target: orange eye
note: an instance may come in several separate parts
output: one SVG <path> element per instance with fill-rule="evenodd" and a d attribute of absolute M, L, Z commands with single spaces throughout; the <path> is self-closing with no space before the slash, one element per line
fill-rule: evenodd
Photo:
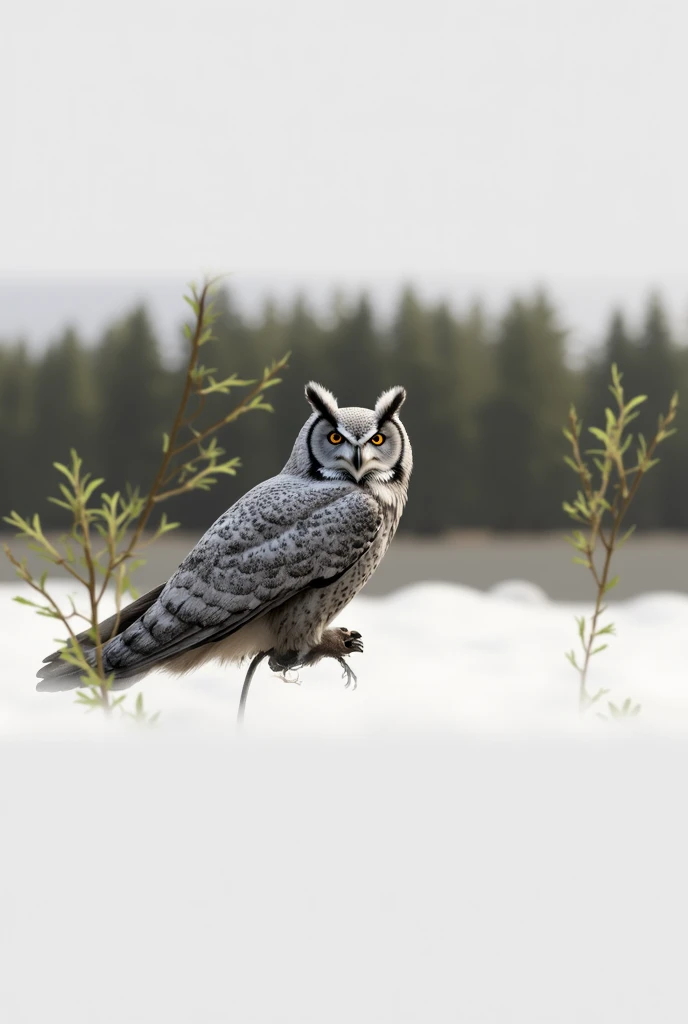
<path fill-rule="evenodd" d="M 376 433 L 370 440 L 374 445 L 379 446 L 383 444 L 386 439 L 382 433 Z"/>
<path fill-rule="evenodd" d="M 343 436 L 336 431 L 332 431 L 328 436 L 328 440 L 334 445 L 339 445 L 343 440 Z"/>

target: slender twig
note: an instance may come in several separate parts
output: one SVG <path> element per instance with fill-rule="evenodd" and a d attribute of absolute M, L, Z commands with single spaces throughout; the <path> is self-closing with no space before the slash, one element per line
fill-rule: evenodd
<path fill-rule="evenodd" d="M 590 431 L 604 447 L 584 452 L 593 456 L 600 479 L 596 486 L 579 443 L 582 426 L 572 405 L 564 433 L 571 446 L 573 456 L 564 459 L 578 475 L 582 488 L 573 504 L 564 502 L 564 509 L 571 518 L 587 527 L 587 538 L 578 529 L 567 539 L 583 556 L 573 559 L 589 568 L 596 586 L 596 598 L 586 637 L 584 616 L 578 620 L 579 636 L 583 651 L 582 664 L 578 664 L 573 650 L 566 655 L 579 675 L 579 708 L 584 711 L 609 691 L 602 689 L 591 695 L 587 689 L 588 674 L 592 657 L 608 645 L 594 645 L 601 635 L 614 632 L 613 624 L 600 629 L 599 621 L 606 608 L 603 603 L 605 595 L 617 582 L 618 577 L 610 578 L 613 555 L 629 534 L 619 540 L 620 529 L 644 476 L 657 460 L 653 458 L 657 445 L 675 431 L 666 429 L 675 419 L 679 396 L 673 395 L 667 414 L 659 417 L 657 432 L 648 446 L 640 434 L 637 462 L 633 468 L 625 466 L 624 455 L 632 440 L 632 435 L 624 436 L 627 426 L 639 415 L 634 411 L 647 397 L 639 396 L 626 401 L 618 368 L 613 365 L 611 390 L 618 407 L 617 415 L 606 409 L 607 430 L 591 426 Z M 600 571 L 596 563 L 598 540 L 605 552 Z M 613 497 L 609 501 L 607 497 L 614 470 L 616 474 Z M 610 527 L 604 529 L 607 518 Z"/>
<path fill-rule="evenodd" d="M 82 543 L 88 574 L 88 584 L 87 588 L 90 607 L 96 662 L 96 669 L 101 682 L 100 690 L 103 707 L 109 710 L 110 706 L 108 690 L 104 666 L 102 645 L 100 636 L 98 606 L 98 597 L 96 593 L 96 573 L 91 544 L 90 527 L 87 517 L 84 503 L 80 502 L 79 506 L 80 522 L 82 533 Z"/>
<path fill-rule="evenodd" d="M 273 379 L 276 374 L 284 368 L 284 363 L 281 361 L 276 363 L 267 371 L 265 376 L 257 385 L 235 408 L 232 412 L 223 417 L 176 448 L 174 454 L 177 455 L 185 451 L 214 434 L 223 427 L 235 421 L 242 415 L 250 411 L 250 403 L 265 390 L 265 383 Z"/>
<path fill-rule="evenodd" d="M 100 705 L 107 710 L 120 706 L 125 697 L 109 698 L 112 677 L 106 675 L 98 608 L 110 584 L 115 583 L 115 616 L 107 637 L 117 634 L 121 622 L 123 593 L 131 588 L 130 574 L 136 567 L 133 557 L 176 524 L 169 524 L 164 513 L 151 539 L 143 540 L 154 507 L 173 496 L 213 485 L 218 474 L 234 474 L 239 465 L 239 459 L 219 460 L 226 453 L 217 445 L 216 432 L 253 409 L 272 409 L 260 396 L 279 381 L 278 372 L 286 366 L 288 356 L 266 368 L 260 381 L 240 380 L 236 374 L 219 381 L 200 362 L 200 350 L 212 337 L 213 314 L 210 293 L 214 281 L 207 281 L 199 291 L 193 286 L 189 301 L 195 316 L 195 324 L 184 328 L 190 346 L 182 390 L 169 434 L 164 434 L 162 457 L 149 490 L 143 498 L 135 491 L 100 495 L 100 506 L 89 506 L 90 495 L 105 482 L 82 472 L 82 461 L 72 448 L 71 467 L 55 462 L 55 466 L 67 479 L 69 486 L 60 483 L 61 498 L 49 499 L 72 514 L 72 526 L 69 535 L 61 538 L 66 557 L 46 538 L 37 515 L 30 521 L 13 512 L 5 521 L 19 529 L 19 535 L 30 539 L 48 561 L 65 569 L 88 593 L 89 615 L 80 615 L 70 597 L 71 612 L 63 612 L 45 588 L 46 573 L 38 583 L 25 566 L 6 551 L 19 576 L 49 603 L 43 606 L 31 602 L 41 613 L 63 621 L 69 638 L 61 656 L 80 671 L 83 688 L 77 695 L 78 701 L 91 707 Z M 192 425 L 202 413 L 209 394 L 229 394 L 233 388 L 245 388 L 256 385 L 233 409 L 199 432 Z M 88 657 L 69 621 L 77 615 L 89 624 Z M 75 557 L 70 541 L 80 550 L 83 575 L 74 567 Z M 138 695 L 135 717 L 144 718 L 142 696 Z M 188 411 L 194 395 L 198 401 L 193 413 Z M 250 681 L 249 677 L 241 707 L 242 714 Z M 183 458 L 192 447 L 197 453 Z M 188 429 L 192 437 L 181 436 Z"/>
<path fill-rule="evenodd" d="M 54 618 L 62 622 L 66 627 L 75 655 L 81 650 L 76 634 L 69 624 L 70 616 L 66 616 L 55 600 L 45 588 L 43 584 L 36 583 L 28 574 L 26 566 L 18 561 L 7 544 L 3 544 L 3 551 L 10 562 L 17 570 L 20 577 L 28 586 L 39 594 L 48 602 L 52 609 Z"/>
<path fill-rule="evenodd" d="M 184 414 L 193 388 L 193 371 L 197 361 L 201 337 L 205 328 L 205 313 L 209 290 L 214 282 L 204 283 L 198 299 L 198 312 L 190 351 L 182 394 L 169 435 L 169 439 L 156 475 L 147 496 L 146 500 L 126 549 L 115 560 L 110 568 L 114 569 L 131 556 L 144 530 L 156 502 L 156 497 L 159 491 L 170 463 L 176 452 L 173 451 L 175 442 L 184 420 Z"/>

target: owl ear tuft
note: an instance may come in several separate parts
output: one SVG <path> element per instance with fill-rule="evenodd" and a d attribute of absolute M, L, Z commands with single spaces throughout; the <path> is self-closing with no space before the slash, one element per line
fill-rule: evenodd
<path fill-rule="evenodd" d="M 338 405 L 336 399 L 332 393 L 321 385 L 312 381 L 306 385 L 305 392 L 307 399 L 314 411 L 326 418 L 333 426 L 337 426 Z"/>
<path fill-rule="evenodd" d="M 406 398 L 406 392 L 404 388 L 400 386 L 396 386 L 382 393 L 377 402 L 375 408 L 375 412 L 378 419 L 378 426 L 393 418 L 402 406 Z"/>

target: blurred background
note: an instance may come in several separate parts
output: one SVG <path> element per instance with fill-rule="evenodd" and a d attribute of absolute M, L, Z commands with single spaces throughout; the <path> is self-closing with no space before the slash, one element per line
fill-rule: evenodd
<path fill-rule="evenodd" d="M 218 301 L 217 341 L 209 359 L 222 375 L 256 376 L 272 359 L 292 351 L 284 382 L 271 393 L 276 415 L 247 416 L 225 433 L 225 447 L 244 462 L 239 475 L 167 509 L 185 527 L 154 551 L 140 578 L 144 588 L 165 578 L 208 525 L 247 488 L 280 469 L 308 412 L 302 389 L 309 378 L 323 382 L 343 404 L 370 404 L 382 389 L 401 382 L 409 392 L 403 416 L 414 446 L 415 471 L 399 538 L 367 590 L 381 594 L 417 580 L 451 580 L 484 589 L 506 578 L 530 579 L 556 600 L 589 596 L 587 574 L 571 564 L 561 503 L 577 491 L 561 432 L 572 400 L 587 423 L 602 425 L 612 361 L 620 366 L 628 392 L 650 395 L 636 426 L 648 436 L 675 389 L 688 398 L 688 284 L 684 278 L 688 155 L 682 111 L 688 76 L 683 53 L 688 11 L 679 3 L 600 1 L 572 6 L 556 0 L 400 3 L 276 2 L 123 3 L 108 13 L 74 0 L 55 9 L 43 3 L 9 14 L 9 58 L 1 66 L 3 159 L 0 165 L 0 503 L 3 512 L 40 513 L 46 526 L 60 530 L 60 510 L 45 500 L 57 488 L 52 463 L 74 446 L 111 488 L 150 482 L 181 384 L 185 284 L 207 272 L 231 272 Z M 618 598 L 648 590 L 688 590 L 688 433 L 680 426 L 641 490 L 632 518 L 641 531 L 620 556 Z M 11 568 L 0 562 L 0 581 L 13 579 Z"/>

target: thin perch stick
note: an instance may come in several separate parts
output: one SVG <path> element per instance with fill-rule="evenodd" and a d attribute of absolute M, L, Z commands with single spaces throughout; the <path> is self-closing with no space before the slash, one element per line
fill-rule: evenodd
<path fill-rule="evenodd" d="M 237 716 L 237 724 L 240 729 L 244 719 L 245 707 L 251 683 L 257 669 L 262 660 L 267 656 L 268 652 L 262 652 L 255 656 L 250 665 L 245 678 L 242 689 Z"/>

